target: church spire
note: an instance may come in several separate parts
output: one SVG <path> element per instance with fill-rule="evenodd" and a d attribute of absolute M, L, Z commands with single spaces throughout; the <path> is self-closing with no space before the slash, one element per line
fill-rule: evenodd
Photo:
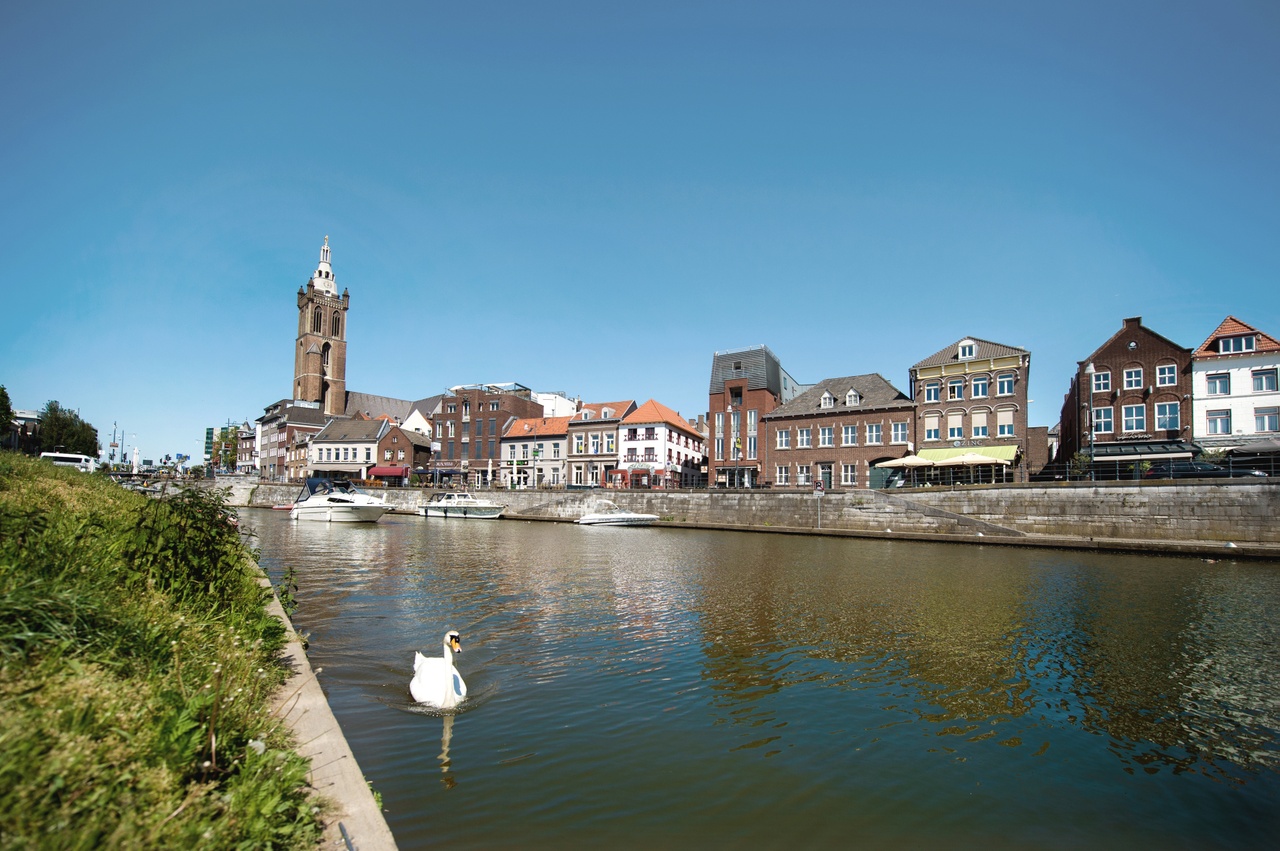
<path fill-rule="evenodd" d="M 328 236 L 326 235 L 320 251 L 320 258 L 318 266 L 311 280 L 317 289 L 321 290 L 330 295 L 337 295 L 336 280 L 333 274 L 330 259 L 330 249 L 328 243 Z"/>

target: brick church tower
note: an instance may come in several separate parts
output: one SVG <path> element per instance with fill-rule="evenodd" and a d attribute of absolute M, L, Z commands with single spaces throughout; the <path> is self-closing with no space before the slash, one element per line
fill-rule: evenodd
<path fill-rule="evenodd" d="M 305 287 L 299 289 L 297 300 L 299 311 L 297 346 L 295 350 L 295 371 L 293 398 L 300 401 L 318 402 L 323 413 L 340 416 L 345 414 L 346 397 L 345 374 L 347 344 L 345 340 L 346 314 L 349 307 L 349 294 L 345 289 L 339 298 L 330 261 L 330 250 L 326 236 L 320 254 L 320 263 Z"/>

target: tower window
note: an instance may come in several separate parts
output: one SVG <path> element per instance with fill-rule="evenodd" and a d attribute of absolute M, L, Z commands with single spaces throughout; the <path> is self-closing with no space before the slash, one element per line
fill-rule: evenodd
<path fill-rule="evenodd" d="M 313 310 L 312 325 L 312 333 L 320 333 L 322 326 L 322 314 L 321 309 L 318 307 Z"/>
<path fill-rule="evenodd" d="M 336 311 L 332 314 L 331 335 L 336 338 L 341 338 L 341 317 L 339 312 Z"/>

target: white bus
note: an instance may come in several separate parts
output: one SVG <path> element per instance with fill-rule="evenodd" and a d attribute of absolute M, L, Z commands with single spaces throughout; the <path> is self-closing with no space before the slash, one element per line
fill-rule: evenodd
<path fill-rule="evenodd" d="M 55 465 L 73 467 L 84 472 L 93 472 L 98 466 L 97 459 L 86 455 L 50 452 L 42 452 L 40 458 L 51 462 Z"/>

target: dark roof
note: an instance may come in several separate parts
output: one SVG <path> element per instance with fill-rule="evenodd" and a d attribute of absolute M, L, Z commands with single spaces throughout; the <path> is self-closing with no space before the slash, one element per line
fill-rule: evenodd
<path fill-rule="evenodd" d="M 755 347 L 714 353 L 709 390 L 711 394 L 724 393 L 724 381 L 746 377 L 748 390 L 767 389 L 780 398 L 783 394 L 781 365 L 779 360 L 765 345 Z"/>
<path fill-rule="evenodd" d="M 1022 355 L 1031 355 L 1028 350 L 984 340 L 974 337 L 965 337 L 925 359 L 913 365 L 912 369 L 943 365 L 961 362 L 958 353 L 959 344 L 966 341 L 972 341 L 975 345 L 975 356 L 964 360 L 971 361 Z"/>
<path fill-rule="evenodd" d="M 431 417 L 439 407 L 443 398 L 443 394 L 437 394 L 413 402 L 410 407 L 410 413 L 415 410 L 421 412 L 424 417 Z"/>
<path fill-rule="evenodd" d="M 389 427 L 388 421 L 380 419 L 368 420 L 346 419 L 335 419 L 313 438 L 313 442 L 364 441 L 370 441 L 379 439 Z"/>
<path fill-rule="evenodd" d="M 372 418 L 385 414 L 394 418 L 401 423 L 412 413 L 413 405 L 410 401 L 352 391 L 348 391 L 346 399 L 346 412 L 349 417 L 357 413 L 362 413 Z"/>
<path fill-rule="evenodd" d="M 864 411 L 913 405 L 912 400 L 877 373 L 836 378 L 824 379 L 791 401 L 766 414 L 762 419 L 772 419 L 791 416 L 848 411 Z M 846 404 L 846 396 L 851 388 L 859 394 L 860 403 L 852 406 Z M 834 407 L 822 408 L 820 404 L 822 397 L 829 392 L 835 399 Z"/>

